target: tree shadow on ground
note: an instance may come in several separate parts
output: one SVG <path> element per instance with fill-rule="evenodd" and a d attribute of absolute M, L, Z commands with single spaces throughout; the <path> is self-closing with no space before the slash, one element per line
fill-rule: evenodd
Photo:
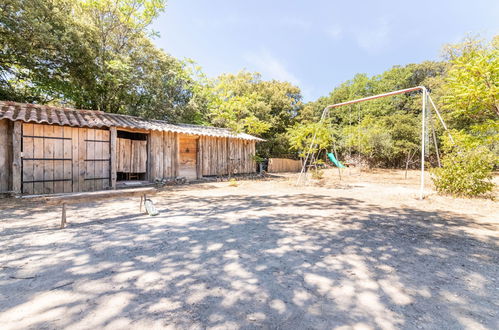
<path fill-rule="evenodd" d="M 163 196 L 155 200 L 161 216 L 148 217 L 125 205 L 118 212 L 104 203 L 94 203 L 80 209 L 73 208 L 79 217 L 64 231 L 41 228 L 36 224 L 13 228 L 2 233 L 2 274 L 0 278 L 0 322 L 13 328 L 72 327 L 140 327 L 150 326 L 256 328 L 321 328 L 362 326 L 381 329 L 426 327 L 433 328 L 497 328 L 497 303 L 498 239 L 473 236 L 468 229 L 474 220 L 448 212 L 438 213 L 408 208 L 400 209 L 368 204 L 357 199 L 305 194 L 285 195 L 195 197 L 187 195 Z M 24 213 L 26 219 L 49 212 L 51 217 L 59 212 L 38 205 L 32 212 L 7 207 L 0 212 L 5 222 Z M 480 229 L 493 230 L 493 225 L 479 224 Z"/>

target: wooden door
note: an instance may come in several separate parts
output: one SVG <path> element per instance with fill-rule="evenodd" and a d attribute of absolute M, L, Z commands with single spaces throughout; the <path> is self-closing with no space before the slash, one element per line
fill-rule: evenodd
<path fill-rule="evenodd" d="M 124 138 L 118 138 L 117 172 L 128 173 L 146 173 L 147 161 L 147 140 L 132 140 Z"/>
<path fill-rule="evenodd" d="M 71 128 L 57 125 L 48 125 L 24 123 L 22 127 L 22 152 L 21 163 L 22 169 L 22 193 L 27 194 L 44 194 L 68 192 L 73 192 L 73 176 L 72 139 Z"/>
<path fill-rule="evenodd" d="M 147 141 L 143 140 L 132 140 L 131 147 L 131 173 L 146 173 L 147 157 Z"/>
<path fill-rule="evenodd" d="M 110 134 L 109 130 L 97 129 L 89 129 L 86 130 L 86 136 L 84 140 L 86 150 L 85 157 L 84 191 L 93 191 L 107 189 L 110 187 Z"/>
<path fill-rule="evenodd" d="M 22 123 L 22 136 L 21 165 L 22 177 L 21 186 L 23 194 L 44 194 L 85 191 L 92 191 L 110 188 L 110 131 L 103 129 L 97 129 L 41 124 Z"/>
<path fill-rule="evenodd" d="M 197 179 L 197 159 L 198 141 L 198 137 L 179 137 L 179 176 L 184 177 L 188 179 Z"/>

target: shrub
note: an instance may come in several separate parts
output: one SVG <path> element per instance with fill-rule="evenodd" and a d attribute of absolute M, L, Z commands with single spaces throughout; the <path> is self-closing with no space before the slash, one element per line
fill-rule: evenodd
<path fill-rule="evenodd" d="M 441 193 L 467 197 L 489 196 L 495 187 L 492 181 L 492 173 L 496 159 L 493 153 L 486 148 L 482 147 L 478 147 L 473 149 L 463 150 L 456 149 L 445 155 L 442 161 L 442 168 L 437 168 L 432 171 L 432 177 L 437 191 Z"/>
<path fill-rule="evenodd" d="M 324 173 L 322 169 L 316 168 L 311 171 L 312 177 L 315 180 L 322 180 L 324 176 Z"/>

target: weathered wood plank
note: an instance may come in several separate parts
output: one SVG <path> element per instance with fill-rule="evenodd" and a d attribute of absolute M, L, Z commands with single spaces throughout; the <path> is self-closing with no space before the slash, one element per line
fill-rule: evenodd
<path fill-rule="evenodd" d="M 173 154 L 175 158 L 174 165 L 175 163 L 174 172 L 174 177 L 178 177 L 179 175 L 179 135 L 178 133 L 174 133 L 174 143 L 175 149 L 173 153 Z"/>
<path fill-rule="evenodd" d="M 110 147 L 111 149 L 110 140 L 110 131 L 108 130 L 102 130 L 102 138 L 104 141 L 108 141 L 108 143 L 103 143 L 102 150 L 102 158 L 107 160 L 101 163 L 104 163 L 102 164 L 103 168 L 102 169 L 103 177 L 107 177 L 109 179 L 103 179 L 102 182 L 102 188 L 104 189 L 108 189 L 111 185 L 111 165 L 110 161 L 111 157 L 111 152 Z"/>
<path fill-rule="evenodd" d="M 116 127 L 111 127 L 110 130 L 110 167 L 111 165 L 110 172 L 110 184 L 112 189 L 116 189 L 117 173 L 118 166 L 117 161 L 118 156 L 119 158 L 119 151 L 117 143 L 117 131 Z"/>
<path fill-rule="evenodd" d="M 74 193 L 49 196 L 45 197 L 45 201 L 50 205 L 56 205 L 78 203 L 89 201 L 97 201 L 106 198 L 111 198 L 127 196 L 133 196 L 152 195 L 157 193 L 157 189 L 148 187 L 149 188 L 143 188 L 125 189 L 101 191 L 89 192 Z"/>
<path fill-rule="evenodd" d="M 73 180 L 72 171 L 73 163 L 73 159 L 72 152 L 73 154 L 72 145 L 72 131 L 75 129 L 70 127 L 66 126 L 63 129 L 63 135 L 66 139 L 62 141 L 63 145 L 63 159 L 72 159 L 63 162 L 63 175 L 64 179 L 68 179 Z M 72 181 L 63 181 L 63 192 L 67 193 L 72 192 Z"/>
<path fill-rule="evenodd" d="M 44 139 L 44 157 L 43 155 L 44 161 L 44 174 L 43 178 L 48 181 L 44 182 L 44 193 L 49 194 L 54 193 L 54 161 L 49 159 L 54 159 L 55 147 L 55 139 L 51 139 L 49 137 L 54 137 L 54 130 L 53 125 L 43 125 L 43 136 L 48 137 L 49 139 Z"/>
<path fill-rule="evenodd" d="M 164 132 L 163 135 L 163 165 L 164 163 L 163 170 L 163 177 L 166 178 L 170 178 L 171 176 L 171 150 L 170 137 L 171 133 L 169 132 Z"/>
<path fill-rule="evenodd" d="M 122 151 L 123 163 L 123 172 L 128 173 L 132 172 L 131 171 L 132 161 L 132 141 L 129 139 L 123 139 L 122 143 L 123 143 L 122 147 L 123 147 Z"/>
<path fill-rule="evenodd" d="M 268 172 L 270 173 L 289 172 L 298 172 L 302 169 L 302 165 L 300 160 L 295 160 L 279 158 L 271 158 L 269 159 L 268 168 Z"/>
<path fill-rule="evenodd" d="M 78 164 L 79 172 L 78 179 L 79 191 L 87 191 L 88 187 L 85 182 L 84 178 L 85 179 L 87 175 L 87 169 L 85 160 L 87 156 L 87 144 L 85 140 L 87 139 L 87 134 L 88 128 L 78 128 Z"/>
<path fill-rule="evenodd" d="M 12 140 L 13 142 L 13 151 L 12 168 L 13 192 L 19 194 L 22 192 L 21 189 L 22 172 L 21 165 L 21 153 L 22 147 L 21 149 L 22 122 L 16 121 L 14 124 Z"/>
<path fill-rule="evenodd" d="M 80 146 L 79 139 L 79 128 L 71 128 L 71 135 L 72 139 L 71 143 L 72 147 L 72 180 L 73 178 L 72 187 L 72 192 L 76 192 L 80 191 L 79 180 L 80 171 L 79 166 L 79 151 L 80 153 L 79 146 Z"/>
<path fill-rule="evenodd" d="M 94 142 L 94 158 L 97 161 L 93 161 L 94 165 L 95 172 L 94 174 L 94 178 L 103 178 L 109 176 L 103 173 L 103 166 L 104 162 L 99 160 L 105 159 L 103 152 L 104 147 L 109 147 L 102 142 Z M 103 141 L 103 134 L 101 129 L 97 129 L 94 131 L 95 141 Z M 94 180 L 94 190 L 103 190 L 103 179 Z"/>
<path fill-rule="evenodd" d="M 23 123 L 23 127 L 22 129 L 23 133 L 22 146 L 22 155 L 23 159 L 22 164 L 22 179 L 23 183 L 22 186 L 22 190 L 23 194 L 34 194 L 34 187 L 33 183 L 25 182 L 34 180 L 34 164 L 36 161 L 27 159 L 34 158 L 34 138 L 27 136 L 33 136 L 34 130 L 34 125 L 29 123 Z"/>
<path fill-rule="evenodd" d="M 163 132 L 157 131 L 151 131 L 150 137 L 151 147 L 150 159 L 151 163 L 151 180 L 160 179 L 164 178 L 164 167 L 163 144 Z"/>
<path fill-rule="evenodd" d="M 146 172 L 147 154 L 147 141 L 141 140 L 137 140 L 139 141 L 134 141 L 135 145 L 135 149 L 137 154 L 136 156 L 137 160 L 136 165 L 136 173 L 144 173 Z"/>
<path fill-rule="evenodd" d="M 131 145 L 130 153 L 128 156 L 130 160 L 130 172 L 133 173 L 135 172 L 137 166 L 136 162 L 137 162 L 136 156 L 136 152 L 135 147 L 136 149 L 136 143 L 135 145 L 134 140 L 130 140 L 130 147 Z"/>
<path fill-rule="evenodd" d="M 53 139 L 53 146 L 54 150 L 53 155 L 54 159 L 58 159 L 53 161 L 53 180 L 62 180 L 66 178 L 64 178 L 63 165 L 64 161 L 59 160 L 63 158 L 63 148 L 64 144 L 62 139 Z M 60 193 L 64 192 L 64 186 L 63 181 L 54 181 L 53 189 L 53 193 Z M 53 129 L 53 137 L 63 137 L 63 130 L 62 126 L 56 125 L 51 125 Z"/>
<path fill-rule="evenodd" d="M 156 147 L 157 147 L 156 151 L 157 157 L 157 167 L 156 172 L 159 178 L 163 179 L 164 175 L 163 176 L 164 171 L 163 152 L 164 148 L 163 143 L 163 133 L 162 131 L 158 131 L 156 136 L 157 140 Z"/>
<path fill-rule="evenodd" d="M 33 157 L 39 159 L 44 158 L 45 154 L 44 149 L 45 151 L 45 139 L 39 138 L 34 139 L 34 144 Z M 45 161 L 39 160 L 41 161 L 35 161 L 33 167 L 33 180 L 40 181 L 44 180 L 44 173 Z M 33 136 L 44 136 L 44 125 L 38 124 L 33 124 Z M 35 182 L 33 185 L 33 194 L 40 194 L 44 193 L 44 182 Z"/>
<path fill-rule="evenodd" d="M 131 150 L 131 173 L 145 173 L 146 160 L 145 156 L 146 152 L 146 141 L 138 140 L 132 140 L 131 143 L 132 147 Z"/>
<path fill-rule="evenodd" d="M 13 136 L 12 132 L 12 128 L 13 124 L 10 120 L 4 119 L 0 119 L 0 170 L 0 192 L 7 192 L 11 190 L 12 174 L 12 151 L 13 153 L 12 140 Z"/>
<path fill-rule="evenodd" d="M 118 149 L 117 158 L 117 172 L 124 172 L 125 165 L 124 158 L 125 148 L 125 144 L 124 139 L 121 138 L 117 138 L 117 145 Z"/>
<path fill-rule="evenodd" d="M 96 177 L 95 168 L 95 162 L 88 160 L 91 159 L 95 159 L 95 145 L 96 143 L 92 141 L 95 140 L 95 129 L 88 129 L 86 139 L 86 155 L 85 162 L 86 166 L 85 187 L 85 191 L 95 191 L 95 180 L 92 179 Z"/>
<path fill-rule="evenodd" d="M 200 140 L 200 138 L 197 138 L 197 144 L 196 163 L 196 174 L 198 179 L 202 177 L 202 146 Z"/>

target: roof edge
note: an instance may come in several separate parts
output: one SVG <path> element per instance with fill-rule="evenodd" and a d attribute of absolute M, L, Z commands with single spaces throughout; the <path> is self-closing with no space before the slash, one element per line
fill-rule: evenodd
<path fill-rule="evenodd" d="M 25 103 L 10 101 L 4 101 L 0 100 L 0 119 L 7 119 L 11 121 L 22 121 L 28 123 L 33 123 L 77 127 L 97 128 L 108 127 L 136 129 L 142 129 L 152 131 L 164 131 L 203 136 L 222 137 L 247 140 L 253 140 L 258 142 L 266 140 L 249 134 L 243 133 L 236 133 L 227 128 L 220 128 L 216 127 L 182 123 L 176 124 L 170 123 L 165 120 L 153 119 L 147 119 L 140 117 L 105 112 L 97 110 L 79 109 L 39 104 Z"/>

